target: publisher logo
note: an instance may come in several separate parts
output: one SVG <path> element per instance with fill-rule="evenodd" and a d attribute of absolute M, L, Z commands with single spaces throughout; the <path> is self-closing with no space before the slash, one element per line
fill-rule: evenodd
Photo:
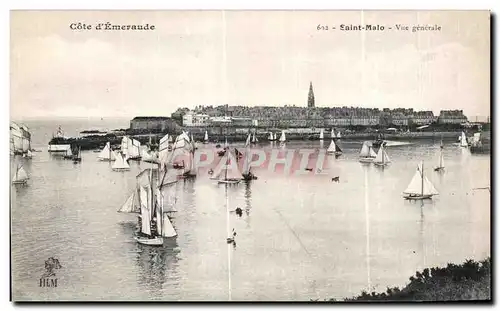
<path fill-rule="evenodd" d="M 63 268 L 62 267 L 62 266 L 57 258 L 51 257 L 45 261 L 45 271 L 40 278 L 39 283 L 39 287 L 57 287 L 58 283 L 57 282 L 58 280 L 56 276 L 55 270 Z"/>

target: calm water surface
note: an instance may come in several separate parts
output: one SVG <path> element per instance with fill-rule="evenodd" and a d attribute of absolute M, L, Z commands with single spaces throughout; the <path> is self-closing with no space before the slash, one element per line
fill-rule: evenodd
<path fill-rule="evenodd" d="M 237 231 L 236 246 L 227 245 L 226 188 L 215 184 L 204 171 L 193 181 L 180 181 L 176 184 L 177 204 L 172 222 L 179 236 L 165 242 L 164 248 L 139 245 L 133 240 L 137 217 L 116 212 L 134 188 L 136 175 L 150 164 L 131 162 L 130 172 L 112 172 L 110 163 L 98 162 L 96 152 L 82 152 L 83 161 L 78 165 L 47 153 L 46 144 L 58 123 L 26 122 L 33 132 L 33 148 L 41 149 L 31 161 L 11 156 L 12 168 L 21 161 L 31 178 L 27 186 L 15 186 L 11 191 L 13 296 L 15 300 L 299 300 L 351 297 L 365 290 L 383 291 L 389 286 L 404 286 L 412 274 L 425 267 L 445 265 L 449 262 L 460 263 L 469 258 L 480 260 L 490 255 L 490 196 L 487 190 L 471 190 L 490 185 L 490 156 L 472 154 L 450 143 L 445 145 L 445 171 L 442 175 L 431 171 L 437 160 L 439 142 L 430 142 L 388 147 L 387 151 L 393 163 L 384 170 L 357 162 L 361 141 L 344 141 L 344 155 L 336 159 L 328 157 L 325 175 L 286 176 L 256 169 L 258 179 L 249 184 L 242 183 L 227 190 L 229 208 L 242 207 L 242 218 L 230 212 L 229 226 Z M 425 160 L 427 175 L 441 194 L 423 204 L 403 200 L 401 194 L 410 181 L 420 160 Z M 44 262 L 50 257 L 57 257 L 64 268 L 57 271 L 58 288 L 39 288 L 39 278 L 44 271 Z M 70 135 L 93 126 L 84 123 L 62 125 Z M 287 143 L 286 149 L 321 147 L 319 142 Z M 107 127 L 127 127 L 126 120 Z M 340 176 L 340 183 L 331 183 L 332 176 Z M 262 143 L 259 148 L 270 148 L 269 143 Z"/>

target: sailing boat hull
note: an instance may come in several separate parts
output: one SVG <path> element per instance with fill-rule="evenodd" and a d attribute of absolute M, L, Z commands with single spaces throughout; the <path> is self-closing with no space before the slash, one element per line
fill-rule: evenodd
<path fill-rule="evenodd" d="M 433 195 L 405 195 L 403 196 L 405 199 L 412 200 L 416 200 L 431 199 Z"/>
<path fill-rule="evenodd" d="M 27 184 L 27 180 L 23 180 L 21 181 L 13 181 L 12 184 Z"/>
<path fill-rule="evenodd" d="M 127 160 L 140 161 L 141 161 L 142 157 L 129 157 L 131 158 L 127 158 Z"/>
<path fill-rule="evenodd" d="M 128 171 L 131 169 L 129 168 L 114 168 L 111 170 L 119 172 L 120 171 Z"/>
<path fill-rule="evenodd" d="M 140 244 L 146 245 L 157 246 L 162 246 L 163 244 L 163 237 L 145 238 L 147 237 L 135 237 L 136 241 Z"/>
<path fill-rule="evenodd" d="M 444 167 L 436 167 L 434 170 L 434 171 L 439 172 L 440 172 L 444 171 Z"/>
<path fill-rule="evenodd" d="M 343 153 L 339 151 L 327 151 L 326 153 L 330 155 L 334 155 L 333 154 L 337 156 L 341 155 Z"/>
<path fill-rule="evenodd" d="M 376 166 L 383 167 L 387 166 L 390 164 L 388 163 L 374 162 L 373 162 Z"/>
<path fill-rule="evenodd" d="M 364 163 L 373 163 L 374 158 L 368 157 L 361 157 L 360 159 L 359 157 L 359 162 Z"/>
<path fill-rule="evenodd" d="M 237 184 L 242 180 L 218 180 L 218 183 L 223 184 Z"/>

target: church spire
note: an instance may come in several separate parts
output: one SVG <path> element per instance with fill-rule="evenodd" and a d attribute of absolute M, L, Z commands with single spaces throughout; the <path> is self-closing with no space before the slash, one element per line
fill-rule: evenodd
<path fill-rule="evenodd" d="M 312 83 L 311 81 L 310 84 L 308 96 L 308 107 L 310 108 L 314 108 L 315 106 L 315 101 L 314 94 L 313 90 Z"/>

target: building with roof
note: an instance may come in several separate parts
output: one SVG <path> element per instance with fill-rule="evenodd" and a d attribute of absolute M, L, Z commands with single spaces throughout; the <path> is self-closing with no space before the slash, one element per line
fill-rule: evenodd
<path fill-rule="evenodd" d="M 142 117 L 136 117 L 130 121 L 130 130 L 147 131 L 160 131 L 162 132 L 172 130 L 176 125 L 175 121 L 171 118 L 167 117 L 161 117 L 146 116 Z"/>

